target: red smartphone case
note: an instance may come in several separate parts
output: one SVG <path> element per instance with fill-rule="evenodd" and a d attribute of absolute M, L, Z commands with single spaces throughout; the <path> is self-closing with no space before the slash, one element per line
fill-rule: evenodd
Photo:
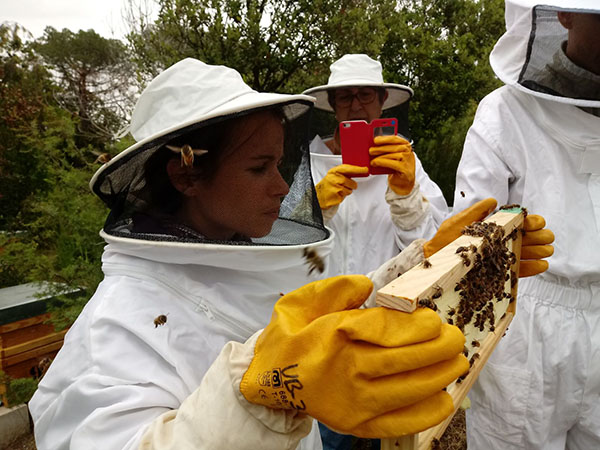
<path fill-rule="evenodd" d="M 358 166 L 368 167 L 370 172 L 366 175 L 359 175 L 364 178 L 369 175 L 390 174 L 394 172 L 390 169 L 386 168 L 374 167 L 370 165 L 371 156 L 369 154 L 369 149 L 373 144 L 374 136 L 397 134 L 397 127 L 398 121 L 394 118 L 374 119 L 370 124 L 363 120 L 353 121 L 344 121 L 339 124 L 339 129 L 342 158 L 343 164 L 350 164 Z"/>

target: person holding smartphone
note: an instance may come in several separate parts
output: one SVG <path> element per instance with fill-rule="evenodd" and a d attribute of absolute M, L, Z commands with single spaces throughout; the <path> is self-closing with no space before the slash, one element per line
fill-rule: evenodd
<path fill-rule="evenodd" d="M 372 167 L 391 168 L 392 174 L 365 176 L 370 169 L 342 163 L 339 123 L 352 120 L 362 120 L 369 123 L 382 116 L 383 111 L 407 102 L 413 94 L 412 89 L 403 85 L 383 82 L 381 63 L 363 54 L 347 54 L 332 64 L 328 84 L 308 89 L 303 93 L 316 98 L 315 108 L 334 113 L 338 124 L 330 138 L 315 137 L 310 144 L 311 173 L 316 184 L 317 197 L 326 224 L 335 231 L 334 245 L 329 258 L 328 275 L 347 273 L 370 273 L 377 290 L 399 274 L 392 270 L 376 270 L 385 262 L 395 257 L 415 239 L 432 237 L 448 213 L 448 207 L 441 191 L 424 170 L 409 141 L 400 136 L 377 136 L 370 150 Z M 354 438 L 336 434 L 321 426 L 325 449 L 348 448 Z M 393 259 L 386 267 L 394 267 Z"/>
<path fill-rule="evenodd" d="M 448 213 L 448 207 L 440 189 L 428 176 L 407 140 L 399 136 L 383 136 L 375 138 L 375 145 L 370 149 L 372 166 L 391 169 L 393 174 L 364 177 L 369 168 L 342 164 L 340 139 L 337 126 L 331 138 L 323 138 L 317 135 L 310 144 L 312 174 L 316 184 L 318 200 L 326 223 L 336 232 L 336 241 L 332 255 L 329 274 L 350 273 L 367 273 L 377 268 L 385 261 L 395 256 L 415 239 L 432 237 Z M 382 116 L 383 111 L 408 101 L 414 93 L 408 86 L 383 82 L 381 63 L 363 54 L 347 54 L 332 64 L 328 84 L 308 89 L 303 93 L 316 98 L 315 107 L 320 110 L 334 112 L 337 123 L 352 120 L 363 120 L 368 123 Z"/>

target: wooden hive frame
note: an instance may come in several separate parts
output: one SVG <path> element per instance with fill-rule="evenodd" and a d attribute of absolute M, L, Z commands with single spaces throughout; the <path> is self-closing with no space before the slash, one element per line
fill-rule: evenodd
<path fill-rule="evenodd" d="M 425 450 L 436 447 L 431 444 L 440 439 L 492 352 L 505 332 L 515 314 L 522 232 L 519 232 L 526 214 L 519 207 L 500 211 L 482 223 L 492 225 L 488 228 L 502 231 L 502 247 L 503 257 L 510 255 L 507 263 L 498 273 L 495 286 L 500 286 L 495 296 L 485 305 L 493 305 L 493 316 L 487 311 L 488 320 L 481 324 L 477 314 L 485 314 L 480 310 L 475 311 L 462 328 L 466 338 L 466 351 L 472 365 L 465 378 L 451 384 L 447 390 L 454 400 L 455 412 L 440 424 L 415 435 L 381 440 L 381 450 Z M 482 271 L 482 261 L 494 259 L 484 247 L 489 246 L 489 238 L 471 235 L 472 231 L 467 230 L 468 234 L 464 234 L 430 257 L 427 261 L 418 265 L 378 291 L 376 301 L 380 305 L 410 313 L 418 307 L 433 301 L 443 322 L 458 322 L 463 288 Z M 492 286 L 495 280 L 488 280 Z"/>

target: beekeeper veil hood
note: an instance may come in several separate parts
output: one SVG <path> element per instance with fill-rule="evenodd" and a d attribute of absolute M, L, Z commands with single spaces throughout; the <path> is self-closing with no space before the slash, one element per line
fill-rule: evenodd
<path fill-rule="evenodd" d="M 600 2 L 593 0 L 546 1 L 542 4 L 533 0 L 506 0 L 506 32 L 499 40 L 491 53 L 490 60 L 493 70 L 503 82 L 533 95 L 582 107 L 595 108 L 600 107 L 600 76 L 598 72 L 600 52 Z M 560 22 L 559 13 L 567 13 L 590 14 L 585 17 L 587 25 L 582 28 L 580 20 L 571 25 Z M 584 57 L 573 58 L 571 53 L 575 47 Z M 587 49 L 581 47 L 583 42 Z"/>
<path fill-rule="evenodd" d="M 327 238 L 330 234 L 323 224 L 310 172 L 308 145 L 308 118 L 315 99 L 304 95 L 288 95 L 256 92 L 246 85 L 237 71 L 226 67 L 209 65 L 195 59 L 188 58 L 177 63 L 159 74 L 142 93 L 133 111 L 130 127 L 130 132 L 137 142 L 116 156 L 97 171 L 90 182 L 90 187 L 111 209 L 103 232 L 116 237 L 159 241 L 196 242 L 203 238 L 187 233 L 175 234 L 139 230 L 136 224 L 137 217 L 168 211 L 172 202 L 176 202 L 179 192 L 165 193 L 155 186 L 154 168 L 158 167 L 159 175 L 166 179 L 166 159 L 160 160 L 160 154 L 172 159 L 171 151 L 181 151 L 182 163 L 191 164 L 201 172 L 210 161 L 216 159 L 223 146 L 218 144 L 225 139 L 236 119 L 257 112 L 268 110 L 280 117 L 284 127 L 284 158 L 280 166 L 280 172 L 291 189 L 282 202 L 279 215 L 268 235 L 259 239 L 239 239 L 220 243 L 242 245 L 295 245 L 316 242 Z M 207 151 L 192 148 L 197 141 L 209 142 Z"/>

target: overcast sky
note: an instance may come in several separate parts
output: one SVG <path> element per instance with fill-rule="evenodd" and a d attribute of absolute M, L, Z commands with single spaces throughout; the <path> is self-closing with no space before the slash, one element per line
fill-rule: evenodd
<path fill-rule="evenodd" d="M 40 37 L 46 26 L 52 26 L 59 30 L 67 28 L 74 32 L 81 30 L 94 29 L 97 33 L 106 38 L 122 38 L 127 30 L 124 24 L 123 15 L 129 0 L 0 0 L 0 22 L 10 21 L 19 23 L 31 32 L 35 38 Z"/>

